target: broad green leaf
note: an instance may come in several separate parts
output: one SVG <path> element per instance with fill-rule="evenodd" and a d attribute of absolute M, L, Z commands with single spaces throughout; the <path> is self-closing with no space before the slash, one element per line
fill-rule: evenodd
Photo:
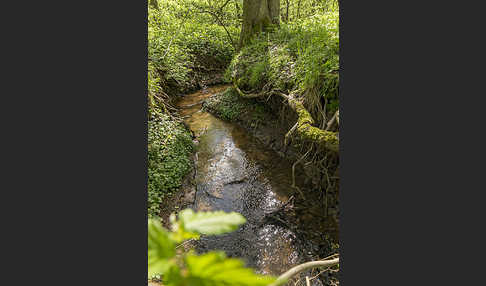
<path fill-rule="evenodd" d="M 223 252 L 210 252 L 200 256 L 189 254 L 185 260 L 187 267 L 187 285 L 196 286 L 262 286 L 267 285 L 275 281 L 274 277 L 259 275 L 249 268 L 245 268 L 243 262 L 237 259 L 226 258 Z"/>
<path fill-rule="evenodd" d="M 181 270 L 177 265 L 173 264 L 171 266 L 166 272 L 163 278 L 163 285 L 170 286 L 179 286 L 184 285 L 183 279 L 185 278 L 181 275 Z"/>
<path fill-rule="evenodd" d="M 149 277 L 155 274 L 164 274 L 168 270 L 171 265 L 170 259 L 174 257 L 175 253 L 175 243 L 171 240 L 169 236 L 169 232 L 163 228 L 160 222 L 152 219 L 148 220 L 148 273 Z"/>
<path fill-rule="evenodd" d="M 244 224 L 247 220 L 240 214 L 235 212 L 227 213 L 222 211 L 210 212 L 200 212 L 196 213 L 190 209 L 185 209 L 179 213 L 179 221 L 180 225 L 185 231 L 211 235 L 221 234 L 233 231 L 237 229 L 239 225 Z"/>
<path fill-rule="evenodd" d="M 171 214 L 169 218 L 169 219 L 171 223 L 172 232 L 170 234 L 170 238 L 176 242 L 179 243 L 185 240 L 192 239 L 192 238 L 197 239 L 199 239 L 200 234 L 193 232 L 187 231 L 183 226 L 182 228 L 180 224 L 176 219 L 176 218 L 175 214 Z"/>

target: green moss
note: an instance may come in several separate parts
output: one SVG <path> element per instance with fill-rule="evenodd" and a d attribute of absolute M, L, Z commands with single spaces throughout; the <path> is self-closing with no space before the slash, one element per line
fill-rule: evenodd
<path fill-rule="evenodd" d="M 160 206 L 164 201 L 164 197 L 178 189 L 181 185 L 183 178 L 191 168 L 191 164 L 190 155 L 193 149 L 192 139 L 190 134 L 181 123 L 170 118 L 169 116 L 155 112 L 152 116 L 148 123 L 148 214 L 150 218 L 158 215 L 160 211 Z"/>
<path fill-rule="evenodd" d="M 299 102 L 295 100 L 294 100 L 290 103 L 293 104 L 295 107 L 295 109 L 298 115 L 298 126 L 311 125 L 315 122 L 314 121 L 311 115 L 305 108 L 302 103 Z"/>
<path fill-rule="evenodd" d="M 304 108 L 303 104 L 296 100 L 291 100 L 290 104 L 294 106 L 296 111 L 298 115 L 298 126 L 297 128 L 298 132 L 303 139 L 315 142 L 321 145 L 327 149 L 337 152 L 339 151 L 339 140 L 335 132 L 326 131 L 313 126 L 314 122 L 313 118 L 308 111 Z"/>

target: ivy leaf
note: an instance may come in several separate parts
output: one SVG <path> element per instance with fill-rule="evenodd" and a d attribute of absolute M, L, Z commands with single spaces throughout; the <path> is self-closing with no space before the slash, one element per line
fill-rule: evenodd
<path fill-rule="evenodd" d="M 148 220 L 148 272 L 149 278 L 155 274 L 159 274 L 163 275 L 167 271 L 173 263 L 170 259 L 175 256 L 175 243 L 171 240 L 169 236 L 169 232 L 163 228 L 160 222 L 152 219 Z"/>
<path fill-rule="evenodd" d="M 188 255 L 185 260 L 187 267 L 187 285 L 196 286 L 225 286 L 229 285 L 236 286 L 265 286 L 275 281 L 274 277 L 259 275 L 249 268 L 245 268 L 243 262 L 238 259 L 227 258 L 223 252 L 210 252 L 200 256 L 192 255 Z"/>
<path fill-rule="evenodd" d="M 182 228 L 187 231 L 209 235 L 213 235 L 225 233 L 233 231 L 237 229 L 239 225 L 244 224 L 247 220 L 240 214 L 235 212 L 227 213 L 222 211 L 208 212 L 200 212 L 196 213 L 190 209 L 185 209 L 179 213 L 179 222 Z"/>

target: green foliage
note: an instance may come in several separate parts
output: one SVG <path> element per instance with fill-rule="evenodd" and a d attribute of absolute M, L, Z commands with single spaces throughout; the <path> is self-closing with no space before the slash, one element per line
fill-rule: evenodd
<path fill-rule="evenodd" d="M 209 100 L 205 102 L 204 107 L 211 110 L 215 113 L 221 118 L 228 121 L 233 121 L 238 118 L 240 114 L 246 106 L 242 102 L 239 97 L 236 91 L 232 88 L 228 88 L 220 95 L 216 95 Z"/>
<path fill-rule="evenodd" d="M 154 90 L 153 83 L 150 78 L 151 68 L 157 71 L 161 76 L 159 84 L 162 91 L 170 95 L 169 88 L 182 91 L 195 86 L 194 77 L 204 76 L 208 70 L 223 70 L 229 63 L 234 53 L 234 49 L 225 29 L 217 22 L 213 16 L 205 11 L 210 10 L 207 6 L 206 1 L 196 0 L 187 1 L 171 0 L 158 1 L 160 9 L 155 9 L 148 4 L 148 48 L 149 70 L 149 91 Z M 221 11 L 218 10 L 219 18 L 227 24 L 225 26 L 233 39 L 237 39 L 239 32 L 239 25 L 235 19 L 235 14 L 227 4 Z M 214 5 L 222 5 L 223 1 L 215 1 Z"/>
<path fill-rule="evenodd" d="M 186 209 L 179 214 L 179 221 L 177 225 L 178 228 L 182 228 L 190 232 L 205 234 L 220 234 L 236 230 L 238 226 L 246 222 L 245 218 L 239 214 L 235 213 L 226 214 L 226 213 L 222 211 L 212 212 L 211 213 L 205 212 L 195 213 L 190 209 Z"/>
<path fill-rule="evenodd" d="M 160 79 L 157 74 L 154 67 L 153 63 L 149 63 L 148 66 L 148 92 L 152 97 L 157 95 L 161 93 L 162 91 L 160 84 Z"/>
<path fill-rule="evenodd" d="M 189 157 L 193 149 L 192 139 L 190 134 L 181 123 L 160 112 L 154 112 L 151 117 L 148 123 L 148 211 L 149 217 L 157 216 L 160 211 L 160 205 L 166 195 L 174 191 L 181 186 L 181 183 L 184 176 L 191 168 L 191 162 Z"/>
<path fill-rule="evenodd" d="M 306 97 L 306 103 L 321 104 L 325 101 L 327 114 L 331 117 L 339 105 L 338 93 L 339 81 L 339 12 L 336 3 L 329 2 L 325 5 L 310 1 L 302 1 L 301 12 L 309 16 L 285 23 L 281 23 L 280 29 L 268 34 L 263 33 L 256 37 L 233 58 L 225 74 L 228 80 L 235 78 L 239 87 L 247 91 L 262 89 L 266 84 L 270 84 L 273 89 Z"/>
<path fill-rule="evenodd" d="M 257 88 L 262 81 L 263 83 L 265 76 L 266 78 L 266 71 L 268 66 L 268 62 L 266 57 L 264 61 L 262 61 L 258 62 L 251 66 L 249 70 L 249 78 L 248 82 L 251 87 L 253 88 Z"/>
<path fill-rule="evenodd" d="M 242 286 L 246 285 L 257 286 L 264 286 L 271 283 L 275 280 L 272 277 L 258 276 L 249 268 L 245 268 L 243 262 L 238 259 L 232 259 L 226 258 L 225 254 L 221 252 L 210 252 L 200 256 L 192 255 L 187 255 L 185 260 L 189 274 L 187 279 L 188 285 L 201 286 L 211 285 L 218 286 L 225 286 L 229 285 Z"/>
<path fill-rule="evenodd" d="M 168 260 L 175 256 L 175 242 L 169 238 L 169 232 L 162 227 L 159 221 L 153 220 L 148 220 L 148 275 L 152 276 L 158 273 L 166 273 L 169 269 L 171 265 L 171 261 Z"/>
<path fill-rule="evenodd" d="M 190 238 L 198 239 L 200 234 L 214 235 L 233 231 L 246 222 L 245 218 L 238 213 L 210 212 L 195 213 L 191 210 L 187 209 L 181 212 L 177 219 L 175 215 L 171 215 L 172 231 L 170 232 L 163 228 L 159 221 L 151 219 L 148 223 L 148 272 L 150 277 L 156 274 L 161 275 L 164 285 L 171 286 L 252 286 L 267 285 L 276 280 L 272 277 L 259 275 L 249 268 L 245 268 L 243 263 L 239 259 L 227 258 L 223 252 L 211 252 L 201 255 L 197 255 L 192 252 L 176 255 L 176 244 Z M 190 234 L 181 240 L 180 233 Z"/>

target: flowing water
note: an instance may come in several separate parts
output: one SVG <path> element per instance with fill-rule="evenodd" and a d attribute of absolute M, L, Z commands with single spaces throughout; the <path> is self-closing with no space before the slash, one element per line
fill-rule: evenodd
<path fill-rule="evenodd" d="M 196 246 L 197 251 L 222 250 L 230 257 L 239 257 L 260 273 L 278 275 L 298 264 L 311 259 L 300 245 L 296 235 L 284 225 L 276 223 L 270 224 L 264 220 L 265 215 L 274 211 L 284 204 L 294 192 L 292 188 L 292 165 L 273 151 L 266 148 L 242 128 L 232 123 L 225 122 L 202 110 L 202 100 L 228 87 L 220 86 L 205 89 L 183 97 L 178 103 L 181 115 L 187 125 L 195 135 L 198 141 L 196 152 L 196 170 L 195 174 L 196 192 L 195 202 L 193 208 L 200 211 L 217 210 L 234 211 L 242 214 L 248 221 L 237 231 L 223 235 L 202 237 Z M 321 285 L 319 281 L 313 280 L 314 285 Z"/>

